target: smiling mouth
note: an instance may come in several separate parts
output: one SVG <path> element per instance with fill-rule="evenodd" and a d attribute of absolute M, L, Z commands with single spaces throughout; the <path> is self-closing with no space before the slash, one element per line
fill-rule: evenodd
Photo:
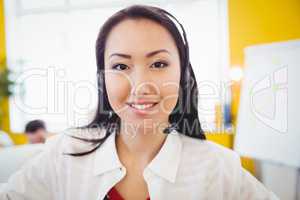
<path fill-rule="evenodd" d="M 151 108 L 158 104 L 158 102 L 154 103 L 148 103 L 138 104 L 132 103 L 128 103 L 126 104 L 133 108 L 139 110 L 146 110 Z"/>

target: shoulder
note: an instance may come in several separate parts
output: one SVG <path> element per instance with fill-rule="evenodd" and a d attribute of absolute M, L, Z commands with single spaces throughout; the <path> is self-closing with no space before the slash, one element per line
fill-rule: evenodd
<path fill-rule="evenodd" d="M 241 167 L 240 157 L 238 153 L 226 147 L 208 140 L 203 140 L 195 138 L 190 137 L 182 134 L 180 134 L 180 136 L 182 143 L 182 157 L 183 161 L 192 160 L 197 164 L 202 164 L 207 161 L 212 163 L 217 166 L 221 165 L 230 169 L 234 170 Z"/>
<path fill-rule="evenodd" d="M 230 149 L 218 144 L 211 141 L 194 138 L 184 135 L 180 135 L 182 146 L 179 170 L 178 174 L 179 180 L 188 180 L 201 186 L 204 191 L 208 188 L 215 190 L 217 187 L 221 194 L 223 187 L 223 189 L 232 191 L 240 186 L 238 185 L 242 168 L 240 160 L 240 156 L 237 153 Z M 223 191 L 225 193 L 227 191 Z"/>
<path fill-rule="evenodd" d="M 86 140 L 100 138 L 104 137 L 105 133 L 105 129 L 95 128 L 68 128 L 64 130 L 59 132 L 58 132 L 54 135 L 48 138 L 47 139 L 45 143 L 45 151 L 47 151 L 53 155 L 54 156 L 59 156 L 66 153 L 76 153 L 83 152 L 89 150 L 95 146 L 97 144 L 95 144 L 81 140 L 81 139 L 85 139 Z"/>
<path fill-rule="evenodd" d="M 224 157 L 228 159 L 235 159 L 239 158 L 239 154 L 234 151 L 233 150 L 209 140 L 203 140 L 195 138 L 190 137 L 182 134 L 180 134 L 180 136 L 183 146 L 183 150 L 188 151 L 199 151 L 205 153 L 205 152 L 210 153 L 212 153 L 219 157 L 219 156 Z"/>

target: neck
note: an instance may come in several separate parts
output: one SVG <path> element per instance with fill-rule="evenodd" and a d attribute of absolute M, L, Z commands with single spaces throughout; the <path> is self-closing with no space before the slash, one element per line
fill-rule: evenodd
<path fill-rule="evenodd" d="M 131 163 L 136 162 L 142 163 L 145 167 L 155 156 L 161 148 L 167 136 L 167 135 L 163 133 L 163 128 L 167 126 L 154 126 L 153 124 L 150 126 L 135 126 L 131 124 L 125 122 L 121 124 L 120 133 L 116 135 L 116 143 L 119 155 L 124 165 L 127 161 Z"/>

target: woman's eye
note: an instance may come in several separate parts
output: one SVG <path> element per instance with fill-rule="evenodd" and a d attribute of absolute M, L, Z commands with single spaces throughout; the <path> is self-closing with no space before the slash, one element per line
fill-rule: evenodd
<path fill-rule="evenodd" d="M 118 70 L 124 70 L 129 67 L 123 64 L 117 64 L 115 65 L 111 68 Z"/>
<path fill-rule="evenodd" d="M 152 66 L 155 68 L 163 68 L 168 66 L 168 64 L 164 62 L 155 62 L 155 64 L 154 62 Z"/>

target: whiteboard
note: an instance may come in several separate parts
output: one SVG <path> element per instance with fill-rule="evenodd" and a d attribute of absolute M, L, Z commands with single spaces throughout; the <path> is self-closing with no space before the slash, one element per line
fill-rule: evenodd
<path fill-rule="evenodd" d="M 237 122 L 237 127 L 234 145 L 234 149 L 242 155 L 247 156 L 261 160 L 266 160 L 282 164 L 296 167 L 300 167 L 300 40 L 294 40 L 290 41 L 282 42 L 246 47 L 245 51 L 245 69 L 244 78 L 242 85 L 240 107 Z"/>

